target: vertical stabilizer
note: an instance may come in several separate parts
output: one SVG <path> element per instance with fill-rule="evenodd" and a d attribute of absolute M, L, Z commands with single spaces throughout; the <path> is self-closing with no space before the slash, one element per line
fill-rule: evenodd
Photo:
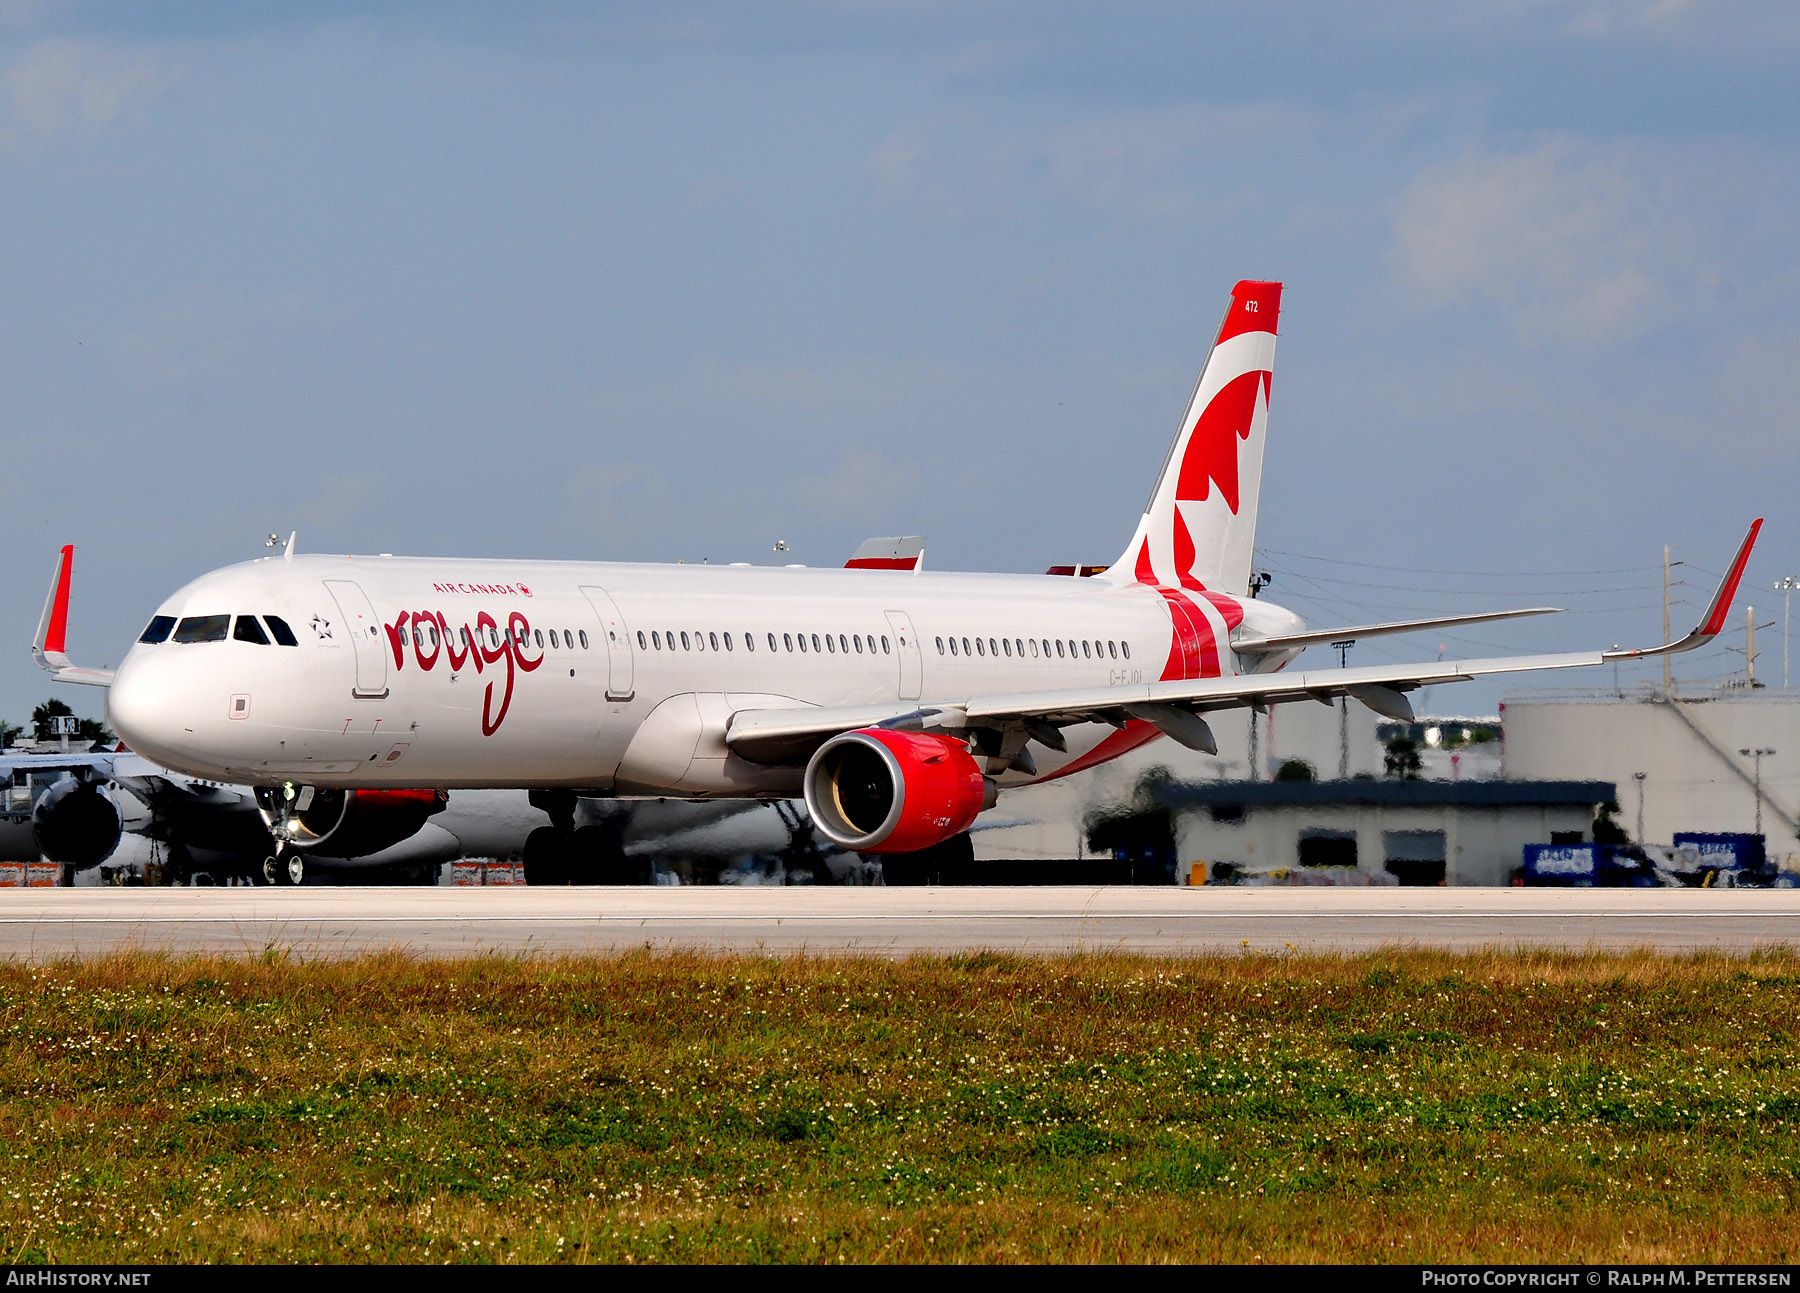
<path fill-rule="evenodd" d="M 1108 576 L 1114 580 L 1218 592 L 1240 597 L 1248 591 L 1281 290 L 1279 282 L 1241 281 L 1237 285 L 1136 534 Z"/>

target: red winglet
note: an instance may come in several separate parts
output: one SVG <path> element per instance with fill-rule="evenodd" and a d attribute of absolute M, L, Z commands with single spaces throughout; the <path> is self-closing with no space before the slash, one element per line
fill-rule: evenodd
<path fill-rule="evenodd" d="M 42 646 L 45 651 L 53 653 L 64 653 L 66 649 L 66 631 L 72 572 L 73 544 L 63 546 L 58 580 Z"/>
<path fill-rule="evenodd" d="M 1721 584 L 1698 632 L 1707 637 L 1715 636 L 1722 630 L 1743 573 L 1763 521 L 1759 517 L 1752 524 L 1724 580 Z"/>

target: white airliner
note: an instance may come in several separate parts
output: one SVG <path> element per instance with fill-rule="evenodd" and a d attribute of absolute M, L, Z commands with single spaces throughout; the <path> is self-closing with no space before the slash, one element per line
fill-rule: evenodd
<path fill-rule="evenodd" d="M 516 787 L 629 797 L 804 798 L 818 832 L 845 849 L 876 853 L 921 851 L 964 833 L 1000 790 L 1084 770 L 1165 735 L 1194 750 L 1217 751 L 1204 715 L 1212 710 L 1350 695 L 1383 715 L 1411 717 L 1406 690 L 1493 674 L 1574 667 L 1695 648 L 1719 633 L 1761 522 L 1753 524 L 1698 628 L 1659 648 L 1283 672 L 1306 645 L 1545 612 L 1538 608 L 1309 631 L 1296 614 L 1251 596 L 1251 565 L 1281 284 L 1238 283 L 1143 516 L 1119 560 L 1095 578 L 865 570 L 297 555 L 294 551 L 205 574 L 166 599 L 114 674 L 75 667 L 65 653 L 68 549 L 46 606 L 35 654 L 59 680 L 109 684 L 108 721 L 135 751 L 196 776 L 252 784 L 274 835 L 291 857 L 341 831 L 397 831 L 430 815 L 450 787 Z"/>

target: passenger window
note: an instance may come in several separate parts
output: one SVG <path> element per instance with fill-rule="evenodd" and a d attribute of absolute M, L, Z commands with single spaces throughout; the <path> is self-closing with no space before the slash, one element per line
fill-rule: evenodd
<path fill-rule="evenodd" d="M 970 639 L 965 636 L 961 639 L 963 651 L 965 656 L 972 654 L 970 644 Z"/>
<path fill-rule="evenodd" d="M 950 654 L 953 656 L 959 655 L 956 636 L 951 636 L 949 640 L 950 648 Z"/>
<path fill-rule="evenodd" d="M 581 649 L 586 650 L 590 647 L 588 637 L 585 631 L 579 631 L 579 641 Z M 565 638 L 568 636 L 565 630 Z"/>
<path fill-rule="evenodd" d="M 1012 649 L 1010 641 L 1005 639 L 1001 639 L 1001 645 L 1005 656 L 1010 658 L 1012 654 Z"/>
<path fill-rule="evenodd" d="M 1125 641 L 1120 644 L 1122 654 L 1125 659 L 1130 660 L 1129 642 Z"/>
<path fill-rule="evenodd" d="M 835 653 L 836 647 L 832 635 L 827 633 L 824 639 L 826 648 L 828 652 Z"/>
<path fill-rule="evenodd" d="M 743 642 L 747 651 L 755 651 L 754 635 L 751 631 L 743 634 Z"/>
<path fill-rule="evenodd" d="M 173 633 L 172 640 L 177 643 L 215 642 L 225 640 L 231 617 L 226 614 L 205 616 L 185 617 L 179 621 Z"/>
<path fill-rule="evenodd" d="M 733 649 L 732 644 L 732 636 L 727 630 L 723 635 L 725 650 L 730 651 Z"/>
<path fill-rule="evenodd" d="M 856 653 L 862 654 L 864 649 L 862 636 L 860 634 L 851 636 L 854 643 Z"/>
<path fill-rule="evenodd" d="M 975 642 L 976 651 L 978 655 L 985 657 L 986 651 L 982 639 L 976 637 Z"/>
<path fill-rule="evenodd" d="M 269 641 L 262 628 L 254 616 L 240 616 L 236 618 L 233 633 L 234 640 L 268 646 Z"/>
<path fill-rule="evenodd" d="M 990 637 L 988 641 L 989 654 L 996 657 L 1000 655 L 998 647 L 994 638 Z"/>
<path fill-rule="evenodd" d="M 793 644 L 791 635 L 787 633 L 783 633 L 783 642 L 786 648 L 790 652 L 794 651 Z"/>
<path fill-rule="evenodd" d="M 708 633 L 709 644 L 712 650 L 717 651 L 720 645 L 718 637 L 716 633 Z"/>
<path fill-rule="evenodd" d="M 640 630 L 636 632 L 640 650 L 648 649 L 648 645 L 645 632 Z"/>
<path fill-rule="evenodd" d="M 683 650 L 691 650 L 688 634 L 683 631 L 680 636 L 681 644 Z"/>
<path fill-rule="evenodd" d="M 662 650 L 662 642 L 659 631 L 652 630 L 650 636 L 653 648 L 657 650 Z"/>
<path fill-rule="evenodd" d="M 1110 640 L 1107 643 L 1109 657 L 1116 659 L 1117 657 L 1116 643 Z"/>
<path fill-rule="evenodd" d="M 1022 660 L 1025 656 L 1025 646 L 1023 640 L 1018 639 L 1014 639 L 1014 643 L 1016 654 Z"/>
<path fill-rule="evenodd" d="M 882 650 L 884 654 L 890 654 L 889 638 L 884 634 L 881 639 Z"/>
<path fill-rule="evenodd" d="M 798 640 L 798 645 L 800 652 L 804 653 L 808 650 L 807 645 L 806 635 L 804 633 L 796 635 Z"/>
<path fill-rule="evenodd" d="M 1064 654 L 1064 645 L 1061 639 L 1056 640 L 1056 651 L 1058 658 L 1063 658 Z"/>
<path fill-rule="evenodd" d="M 945 644 L 943 636 L 937 636 L 936 641 L 937 650 L 941 656 L 945 653 Z"/>
<path fill-rule="evenodd" d="M 820 642 L 818 634 L 812 634 L 811 637 L 813 650 L 816 654 L 820 651 Z"/>
<path fill-rule="evenodd" d="M 1034 639 L 1030 643 L 1030 650 L 1032 658 L 1037 658 L 1039 654 L 1038 645 L 1038 641 Z"/>
<path fill-rule="evenodd" d="M 838 634 L 838 642 L 841 649 L 847 654 L 849 649 L 846 637 L 843 633 Z"/>
<path fill-rule="evenodd" d="M 167 640 L 176 623 L 175 616 L 159 615 L 153 618 L 138 639 L 139 643 L 158 644 Z"/>

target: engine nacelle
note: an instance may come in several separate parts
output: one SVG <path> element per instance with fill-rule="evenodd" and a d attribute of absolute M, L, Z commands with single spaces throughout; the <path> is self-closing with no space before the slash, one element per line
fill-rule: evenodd
<path fill-rule="evenodd" d="M 803 777 L 804 797 L 815 828 L 829 840 L 848 850 L 881 853 L 912 852 L 928 848 L 965 831 L 990 801 L 991 786 L 961 741 L 947 736 L 863 728 L 834 737 L 813 754 Z"/>
<path fill-rule="evenodd" d="M 116 850 L 122 835 L 122 818 L 116 804 L 104 786 L 67 776 L 52 784 L 37 800 L 32 815 L 34 838 L 43 856 L 53 862 L 82 869 L 98 865 Z"/>
<path fill-rule="evenodd" d="M 292 848 L 318 852 L 328 857 L 355 858 L 378 852 L 414 835 L 432 815 L 442 810 L 448 801 L 444 792 L 430 789 L 360 790 L 328 789 L 292 784 L 254 789 L 258 808 L 276 841 Z"/>

